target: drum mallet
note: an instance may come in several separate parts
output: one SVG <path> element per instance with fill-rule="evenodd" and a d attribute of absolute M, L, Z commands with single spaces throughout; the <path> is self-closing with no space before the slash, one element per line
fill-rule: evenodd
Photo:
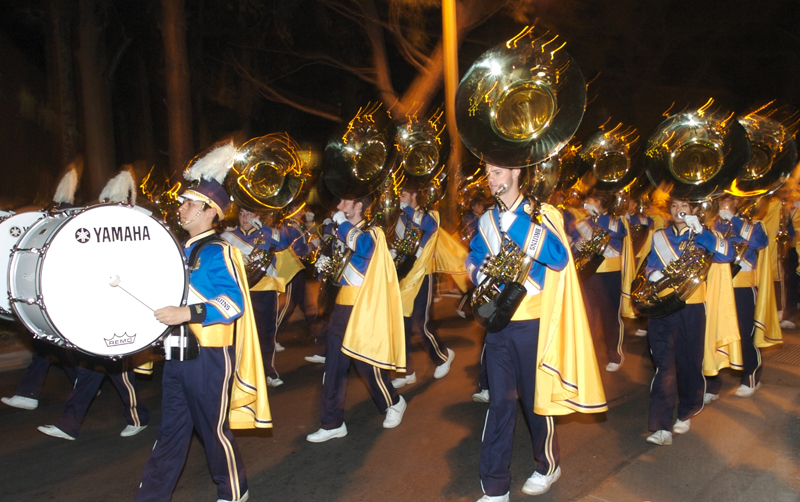
<path fill-rule="evenodd" d="M 149 310 L 154 311 L 154 310 L 138 298 L 121 286 L 120 287 L 121 278 L 117 275 L 112 275 L 109 280 L 109 284 L 113 287 L 117 287 L 125 292 L 133 298 L 140 302 L 143 305 L 149 309 Z"/>

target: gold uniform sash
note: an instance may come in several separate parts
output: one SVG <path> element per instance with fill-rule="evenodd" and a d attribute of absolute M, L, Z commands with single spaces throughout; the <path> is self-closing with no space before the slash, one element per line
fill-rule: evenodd
<path fill-rule="evenodd" d="M 764 348 L 783 343 L 782 333 L 778 316 L 775 294 L 769 260 L 770 253 L 767 247 L 758 252 L 756 268 L 756 280 L 757 294 L 754 320 L 755 326 L 754 341 L 755 347 Z"/>
<path fill-rule="evenodd" d="M 564 415 L 575 412 L 596 413 L 608 410 L 601 380 L 574 262 L 564 229 L 563 218 L 560 212 L 549 204 L 542 204 L 543 222 L 551 233 L 560 239 L 568 254 L 569 262 L 563 270 L 557 271 L 547 268 L 544 288 L 541 294 L 541 312 L 539 332 L 536 381 L 533 411 L 541 416 Z"/>
<path fill-rule="evenodd" d="M 622 294 L 621 313 L 622 317 L 629 318 L 637 318 L 631 302 L 631 285 L 636 276 L 636 259 L 634 255 L 629 222 L 626 217 L 621 218 L 626 230 L 627 234 L 623 241 L 623 246 L 621 256 L 621 264 Z M 621 336 L 624 332 L 624 326 L 620 322 Z"/>
<path fill-rule="evenodd" d="M 375 242 L 375 248 L 361 286 L 357 288 L 352 311 L 345 333 L 341 351 L 351 357 L 383 369 L 406 372 L 405 337 L 403 319 L 403 309 L 398 280 L 393 261 L 389 253 L 384 234 L 380 228 L 373 227 L 368 230 Z"/>
<path fill-rule="evenodd" d="M 705 303 L 706 317 L 703 368 L 704 375 L 710 376 L 717 375 L 720 369 L 727 367 L 742 369 L 742 360 L 741 341 L 739 332 L 731 272 L 729 263 L 712 263 L 707 278 L 707 282 Z"/>

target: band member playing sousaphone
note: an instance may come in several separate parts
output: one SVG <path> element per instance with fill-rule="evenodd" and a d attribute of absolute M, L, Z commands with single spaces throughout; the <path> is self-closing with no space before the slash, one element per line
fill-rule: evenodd
<path fill-rule="evenodd" d="M 380 413 L 386 413 L 383 428 L 395 428 L 402 422 L 407 403 L 394 389 L 388 375 L 388 370 L 405 371 L 406 360 L 399 284 L 383 231 L 380 227 L 367 221 L 366 213 L 373 201 L 372 193 L 388 176 L 387 166 L 393 165 L 391 141 L 394 137 L 394 126 L 380 109 L 382 105 L 373 105 L 361 109 L 355 118 L 334 134 L 324 150 L 321 183 L 340 199 L 332 221 L 336 226 L 334 247 L 330 257 L 318 257 L 315 267 L 327 278 L 333 278 L 340 285 L 329 321 L 320 415 L 320 429 L 306 437 L 309 442 L 318 443 L 346 436 L 348 432 L 344 419 L 344 408 L 347 386 L 347 375 L 351 361 L 365 382 Z"/>
<path fill-rule="evenodd" d="M 651 386 L 648 427 L 653 432 L 646 441 L 658 445 L 672 445 L 673 435 L 688 433 L 691 418 L 702 410 L 705 385 L 704 372 L 704 353 L 706 342 L 719 347 L 737 338 L 731 284 L 729 263 L 733 258 L 733 246 L 721 235 L 703 226 L 700 220 L 701 205 L 720 195 L 749 157 L 749 149 L 743 128 L 737 123 L 724 120 L 729 115 L 721 111 L 709 112 L 706 106 L 695 111 L 678 113 L 663 121 L 649 139 L 646 150 L 645 161 L 648 177 L 654 185 L 669 185 L 671 197 L 669 207 L 672 225 L 653 234 L 651 250 L 632 287 L 633 304 L 648 320 L 648 338 L 656 371 Z M 677 397 L 677 421 L 672 422 Z"/>
<path fill-rule="evenodd" d="M 224 217 L 231 199 L 221 184 L 231 166 L 236 149 L 230 144 L 214 149 L 194 160 L 185 174 L 195 183 L 183 193 L 179 221 L 190 237 L 183 245 L 191 270 L 188 306 L 169 306 L 155 310 L 155 317 L 164 324 L 181 327 L 179 332 L 166 338 L 164 344 L 167 358 L 162 381 L 163 395 L 162 418 L 156 443 L 146 463 L 136 501 L 169 500 L 182 472 L 194 430 L 201 436 L 219 500 L 244 502 L 249 499 L 248 485 L 243 461 L 231 429 L 272 427 L 261 358 L 243 261 L 239 251 L 217 236 L 213 226 Z"/>
<path fill-rule="evenodd" d="M 740 341 L 722 350 L 717 348 L 713 354 L 717 368 L 708 368 L 713 371 L 725 366 L 742 371 L 740 385 L 734 393 L 737 397 L 751 397 L 760 386 L 762 363 L 759 349 L 781 343 L 782 339 L 771 280 L 768 245 L 770 240 L 765 227 L 759 217 L 769 202 L 768 197 L 779 189 L 788 178 L 796 163 L 796 146 L 793 138 L 779 121 L 758 114 L 748 114 L 738 119 L 747 132 L 752 156 L 725 195 L 720 197 L 718 216 L 714 225 L 715 230 L 728 237 L 734 248 L 734 260 L 731 266 L 733 275 L 733 288 Z M 705 403 L 718 399 L 722 380 L 717 376 L 708 377 L 705 395 Z M 710 359 L 707 349 L 706 360 Z"/>
<path fill-rule="evenodd" d="M 531 27 L 506 43 L 482 55 L 460 82 L 456 98 L 456 113 L 461 138 L 467 148 L 485 161 L 489 187 L 498 204 L 481 216 L 478 235 L 472 240 L 466 268 L 477 286 L 473 293 L 473 314 L 487 331 L 485 347 L 491 401 L 482 434 L 480 476 L 484 494 L 480 502 L 505 502 L 509 500 L 511 453 L 519 398 L 532 436 L 536 468 L 521 490 L 532 495 L 545 493 L 561 474 L 558 443 L 553 416 L 577 412 L 601 412 L 607 410 L 576 273 L 559 211 L 547 204 L 540 204 L 536 198 L 545 199 L 558 180 L 558 170 L 549 169 L 543 161 L 557 153 L 570 140 L 580 121 L 585 103 L 585 84 L 579 70 L 557 37 L 536 37 Z M 530 196 L 520 193 L 523 169 L 518 166 L 533 166 L 525 168 Z M 552 44 L 554 50 L 544 48 L 543 44 Z"/>

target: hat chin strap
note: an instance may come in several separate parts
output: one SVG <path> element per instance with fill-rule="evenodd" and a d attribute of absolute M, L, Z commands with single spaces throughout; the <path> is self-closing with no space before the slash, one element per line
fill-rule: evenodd
<path fill-rule="evenodd" d="M 190 224 L 196 220 L 202 212 L 204 209 L 202 205 L 201 207 L 195 215 L 189 221 L 180 223 L 181 227 L 185 227 L 186 225 Z"/>

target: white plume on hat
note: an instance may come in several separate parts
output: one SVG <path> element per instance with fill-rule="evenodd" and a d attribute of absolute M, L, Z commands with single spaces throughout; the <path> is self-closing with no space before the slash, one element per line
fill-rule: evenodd
<path fill-rule="evenodd" d="M 52 201 L 57 204 L 65 204 L 63 203 L 73 204 L 75 193 L 77 189 L 79 176 L 77 170 L 74 165 L 70 165 L 70 167 L 61 179 L 57 187 Z"/>
<path fill-rule="evenodd" d="M 135 205 L 136 201 L 136 185 L 130 170 L 124 167 L 120 173 L 111 179 L 106 185 L 99 196 L 99 200 L 115 203 L 121 202 Z"/>
<path fill-rule="evenodd" d="M 230 140 L 214 148 L 202 157 L 197 159 L 188 167 L 184 173 L 184 178 L 190 181 L 197 181 L 201 179 L 209 180 L 215 180 L 222 185 L 230 167 L 232 166 L 237 149 L 234 145 L 233 140 Z"/>

